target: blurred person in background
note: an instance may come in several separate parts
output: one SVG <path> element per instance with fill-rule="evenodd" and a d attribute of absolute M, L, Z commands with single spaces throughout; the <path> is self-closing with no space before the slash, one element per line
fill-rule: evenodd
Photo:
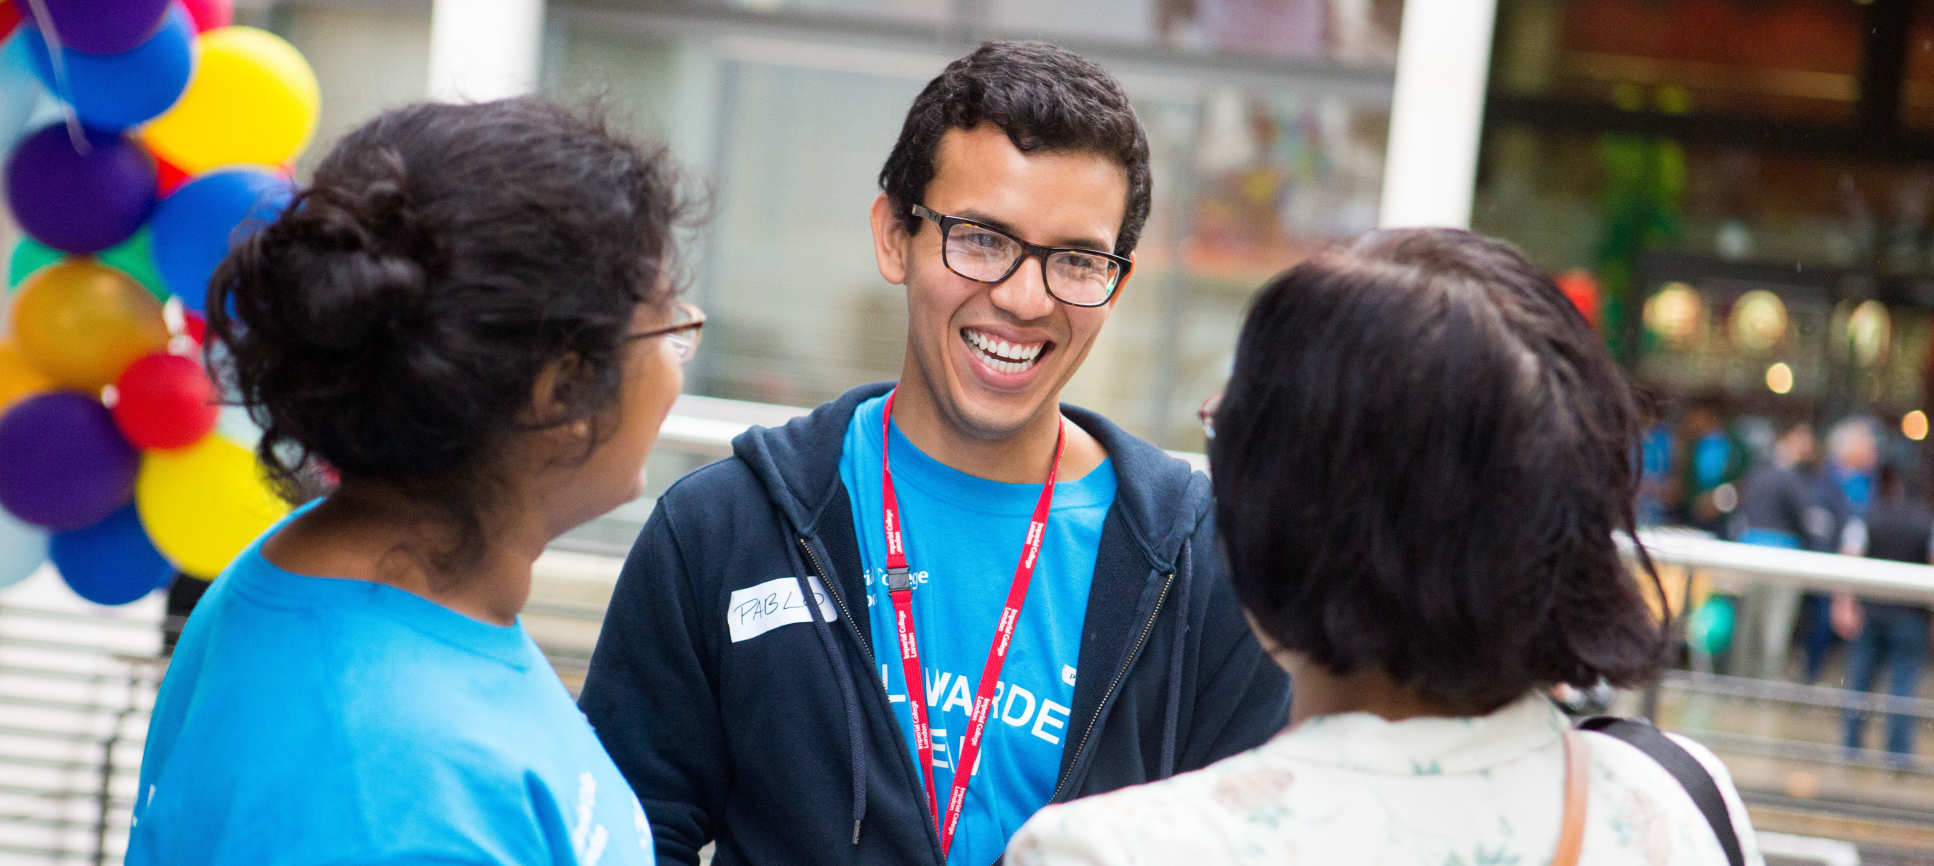
<path fill-rule="evenodd" d="M 1092 864 L 1570 863 L 1711 866 L 1728 862 L 1723 844 L 1687 791 L 1648 754 L 1608 735 L 1575 731 L 1546 695 L 1555 684 L 1635 686 L 1657 673 L 1667 638 L 1613 537 L 1635 532 L 1637 412 L 1623 375 L 1596 334 L 1551 281 L 1507 246 L 1461 230 L 1383 230 L 1317 255 L 1266 285 L 1254 300 L 1239 339 L 1234 370 L 1208 431 L 1217 518 L 1237 593 L 1260 640 L 1297 685 L 1291 725 L 1268 743 L 1190 774 L 1043 810 L 1019 831 L 1007 854 L 1009 866 Z M 1761 862 L 1744 809 L 1723 765 L 1691 740 L 1672 739 L 1717 790 L 1745 863 Z"/>
<path fill-rule="evenodd" d="M 734 456 L 685 477 L 662 496 L 621 572 L 579 702 L 649 812 L 661 863 L 694 864 L 701 846 L 716 839 L 716 864 L 989 864 L 1025 819 L 1047 803 L 1165 777 L 1252 747 L 1282 727 L 1290 685 L 1245 628 L 1215 545 L 1207 479 L 1098 415 L 1059 403 L 1060 390 L 1082 364 L 1123 290 L 1151 196 L 1146 136 L 1117 80 L 1096 65 L 1051 44 L 994 42 L 951 64 L 917 96 L 883 170 L 870 214 L 876 262 L 886 282 L 904 287 L 908 313 L 904 365 L 897 385 L 865 385 L 778 429 L 754 428 L 734 441 Z"/>
<path fill-rule="evenodd" d="M 260 459 L 288 487 L 322 461 L 341 484 L 267 532 L 234 561 L 196 606 L 172 658 L 149 724 L 128 864 L 650 864 L 652 839 L 641 807 L 521 621 L 535 560 L 554 537 L 638 495 L 642 465 L 678 391 L 703 318 L 675 297 L 673 230 L 681 212 L 668 156 L 612 134 L 598 121 L 535 98 L 466 105 L 420 104 L 387 112 L 342 138 L 293 205 L 229 254 L 210 284 L 211 363 L 264 425 Z"/>
<path fill-rule="evenodd" d="M 1878 460 L 1878 444 L 1872 420 L 1856 416 L 1842 419 L 1830 429 L 1826 439 L 1826 455 L 1818 479 L 1817 501 L 1834 517 L 1834 538 L 1845 538 L 1845 530 L 1865 513 L 1873 497 L 1875 482 L 1874 473 Z M 1804 683 L 1819 682 L 1829 653 L 1838 640 L 1832 625 L 1831 596 L 1825 593 L 1809 592 L 1804 595 L 1804 620 L 1801 633 L 1804 664 Z"/>
<path fill-rule="evenodd" d="M 1872 419 L 1864 416 L 1846 417 L 1832 426 L 1827 435 L 1824 479 L 1838 495 L 1843 504 L 1845 517 L 1862 516 L 1875 498 L 1879 458 L 1879 445 Z"/>
<path fill-rule="evenodd" d="M 1811 421 L 1797 415 L 1780 422 L 1770 454 L 1740 481 L 1739 534 L 1736 540 L 1749 544 L 1790 549 L 1829 552 L 1836 550 L 1838 525 L 1817 470 L 1816 441 Z M 1800 589 L 1755 582 L 1745 592 L 1728 667 L 1732 673 L 1772 679 L 1784 678 L 1802 598 Z"/>
<path fill-rule="evenodd" d="M 1737 480 L 1749 465 L 1749 452 L 1733 433 L 1725 417 L 1725 407 L 1722 397 L 1708 395 L 1697 398 L 1688 405 L 1679 425 L 1679 440 L 1675 455 L 1679 479 L 1676 517 L 1680 523 L 1718 535 L 1723 534 L 1727 523 L 1738 504 Z"/>
<path fill-rule="evenodd" d="M 1638 451 L 1640 482 L 1638 505 L 1638 520 L 1641 527 L 1664 524 L 1678 506 L 1682 493 L 1680 480 L 1673 473 L 1676 451 L 1673 432 L 1666 420 L 1663 402 L 1655 395 L 1642 391 L 1638 396 L 1643 430 Z"/>
<path fill-rule="evenodd" d="M 1845 688 L 1873 692 L 1884 671 L 1887 695 L 1905 698 L 1918 696 L 1920 676 L 1930 649 L 1930 612 L 1925 605 L 1873 599 L 1856 599 L 1846 593 L 1834 596 L 1832 618 L 1837 631 L 1853 642 Z M 1849 524 L 1846 552 L 1878 559 L 1921 564 L 1934 563 L 1934 513 L 1920 498 L 1908 496 L 1902 474 L 1893 464 L 1880 467 L 1877 495 L 1862 518 Z M 1905 767 L 1913 754 L 1918 717 L 1897 713 L 1886 716 L 1886 748 L 1895 764 Z M 1843 743 L 1848 750 L 1861 748 L 1867 711 L 1851 709 L 1845 713 Z"/>

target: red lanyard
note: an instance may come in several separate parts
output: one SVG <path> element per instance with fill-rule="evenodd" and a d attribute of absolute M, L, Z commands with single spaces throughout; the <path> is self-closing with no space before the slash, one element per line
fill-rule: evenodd
<path fill-rule="evenodd" d="M 933 776 L 933 752 L 922 670 L 911 607 L 911 581 L 903 543 L 903 531 L 887 454 L 895 390 L 887 396 L 884 409 L 882 486 L 888 586 L 895 612 L 899 648 L 909 697 L 916 749 L 919 753 L 929 804 L 938 823 L 943 858 L 948 851 L 978 757 L 981 740 L 994 699 L 998 679 L 1018 621 L 1043 541 L 1065 436 L 1065 427 L 1058 431 L 1054 458 L 1032 517 L 1023 550 L 980 678 L 966 736 L 954 765 L 954 777 L 944 820 L 936 804 Z"/>

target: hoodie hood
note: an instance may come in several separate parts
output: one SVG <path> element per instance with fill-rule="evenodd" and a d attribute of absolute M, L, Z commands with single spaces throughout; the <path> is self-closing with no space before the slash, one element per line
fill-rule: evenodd
<path fill-rule="evenodd" d="M 1117 505 L 1131 536 L 1152 570 L 1165 573 L 1173 571 L 1185 541 L 1211 512 L 1210 482 L 1185 462 L 1133 436 L 1094 412 L 1062 403 L 1062 415 L 1095 437 L 1112 459 L 1117 477 Z M 734 454 L 745 462 L 789 521 L 803 532 L 816 533 L 840 483 L 839 466 L 845 433 L 860 402 L 886 395 L 894 383 L 875 383 L 855 388 L 778 428 L 753 427 L 733 440 Z"/>

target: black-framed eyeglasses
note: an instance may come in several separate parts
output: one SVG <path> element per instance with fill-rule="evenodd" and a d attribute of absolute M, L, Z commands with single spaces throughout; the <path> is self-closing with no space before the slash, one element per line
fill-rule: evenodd
<path fill-rule="evenodd" d="M 663 336 L 673 350 L 679 363 L 686 363 L 694 356 L 701 339 L 703 326 L 707 323 L 705 315 L 696 305 L 681 301 L 677 305 L 677 321 L 673 324 L 659 328 L 626 335 L 625 340 L 644 340 Z"/>
<path fill-rule="evenodd" d="M 949 270 L 967 279 L 984 283 L 1000 283 L 1010 278 L 1026 258 L 1039 257 L 1048 293 L 1059 301 L 1078 307 L 1098 307 L 1107 303 L 1132 268 L 1131 260 L 1110 253 L 1077 247 L 1042 246 L 1023 241 L 1004 231 L 970 219 L 941 214 L 917 204 L 911 206 L 912 215 L 934 222 L 941 232 L 943 261 Z"/>

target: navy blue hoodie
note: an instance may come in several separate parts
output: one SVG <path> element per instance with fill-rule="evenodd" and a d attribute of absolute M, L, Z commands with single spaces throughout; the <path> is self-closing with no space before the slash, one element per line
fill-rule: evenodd
<path fill-rule="evenodd" d="M 716 839 L 716 864 L 939 864 L 944 861 L 923 786 L 877 672 L 852 507 L 838 471 L 845 433 L 858 403 L 886 392 L 883 384 L 858 388 L 779 429 L 752 428 L 734 441 L 735 456 L 696 470 L 664 493 L 622 569 L 580 698 L 581 707 L 648 812 L 660 863 L 695 864 L 699 847 Z M 1202 474 L 1090 412 L 1064 406 L 1064 415 L 1097 438 L 1113 459 L 1119 491 L 1104 523 L 1078 657 L 1078 677 L 1054 802 L 1171 776 L 1260 744 L 1286 725 L 1290 684 L 1248 632 L 1215 548 L 1209 486 Z M 807 603 L 812 620 L 732 643 L 725 613 L 733 591 L 787 577 L 807 599 L 809 575 L 825 586 L 836 618 Z"/>

